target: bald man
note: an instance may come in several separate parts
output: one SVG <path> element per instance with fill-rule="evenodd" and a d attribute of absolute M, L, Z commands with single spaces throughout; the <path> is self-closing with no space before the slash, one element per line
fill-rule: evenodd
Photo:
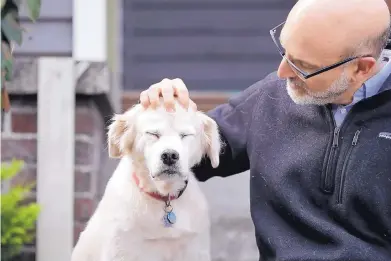
<path fill-rule="evenodd" d="M 390 17 L 388 8 L 384 0 L 299 0 L 284 22 L 271 29 L 271 37 L 283 58 L 278 70 L 218 107 L 207 113 L 218 123 L 226 147 L 221 153 L 219 168 L 213 169 L 208 158 L 193 169 L 198 180 L 204 181 L 216 176 L 225 177 L 250 170 L 250 191 L 251 215 L 254 223 L 260 260 L 267 261 L 391 261 L 391 62 L 383 63 L 382 53 L 389 37 Z M 181 79 L 166 79 L 141 92 L 140 101 L 145 107 L 155 107 L 159 101 L 158 97 L 162 95 L 167 109 L 172 110 L 172 103 L 176 98 L 185 106 L 197 107 L 189 98 L 188 90 Z"/>

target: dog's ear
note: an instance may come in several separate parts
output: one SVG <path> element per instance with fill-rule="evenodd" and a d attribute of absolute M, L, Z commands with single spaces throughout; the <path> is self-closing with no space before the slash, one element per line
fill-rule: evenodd
<path fill-rule="evenodd" d="M 125 118 L 123 114 L 117 114 L 112 117 L 112 122 L 109 127 L 107 135 L 108 148 L 109 156 L 112 158 L 119 158 L 123 156 L 123 153 L 121 147 L 121 143 L 122 137 L 124 134 L 127 128 L 127 123 Z"/>
<path fill-rule="evenodd" d="M 201 112 L 197 112 L 202 121 L 203 127 L 202 137 L 203 141 L 203 145 L 210 160 L 213 168 L 217 168 L 219 164 L 220 153 L 221 147 L 221 142 L 218 127 L 215 121 L 208 116 Z"/>
<path fill-rule="evenodd" d="M 140 109 L 136 106 L 123 114 L 117 114 L 112 118 L 112 122 L 109 126 L 107 136 L 108 148 L 109 156 L 113 158 L 118 158 L 122 157 L 126 153 L 131 151 L 136 133 L 135 132 L 134 123 L 136 119 L 136 115 L 139 110 Z"/>

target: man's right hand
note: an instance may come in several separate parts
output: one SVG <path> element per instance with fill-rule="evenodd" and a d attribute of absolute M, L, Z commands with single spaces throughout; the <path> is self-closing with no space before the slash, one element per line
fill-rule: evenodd
<path fill-rule="evenodd" d="M 170 80 L 166 78 L 160 82 L 152 85 L 145 91 L 141 92 L 140 97 L 140 102 L 144 108 L 148 108 L 150 106 L 156 108 L 159 103 L 160 97 L 163 97 L 164 107 L 169 111 L 175 110 L 174 103 L 176 97 L 180 104 L 187 109 L 189 106 L 195 110 L 197 110 L 197 106 L 189 97 L 189 92 L 186 86 L 182 80 L 178 78 Z"/>

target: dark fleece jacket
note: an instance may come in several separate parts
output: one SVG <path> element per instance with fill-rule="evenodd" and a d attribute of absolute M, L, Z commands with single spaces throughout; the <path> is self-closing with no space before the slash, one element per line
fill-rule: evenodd
<path fill-rule="evenodd" d="M 227 103 L 219 106 L 208 113 L 218 124 L 226 146 L 221 155 L 220 165 L 216 170 L 211 167 L 209 159 L 205 159 L 200 165 L 194 168 L 195 174 L 200 181 L 204 181 L 214 176 L 226 177 L 250 169 L 250 191 L 251 215 L 255 226 L 256 238 L 261 261 L 318 261 L 322 260 L 337 261 L 391 261 L 391 76 L 384 83 L 383 92 L 355 104 L 344 121 L 339 132 L 335 132 L 335 123 L 329 106 L 296 105 L 287 94 L 285 86 L 287 82 L 279 79 L 274 72 L 255 84 Z"/>

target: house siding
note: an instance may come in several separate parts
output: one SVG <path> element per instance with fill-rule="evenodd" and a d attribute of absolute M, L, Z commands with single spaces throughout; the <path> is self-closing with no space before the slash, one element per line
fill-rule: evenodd
<path fill-rule="evenodd" d="M 276 69 L 281 59 L 270 37 L 269 30 L 284 20 L 290 9 L 296 1 L 290 0 L 262 0 L 258 1 L 250 0 L 212 0 L 206 1 L 184 0 L 180 1 L 168 0 L 163 1 L 149 0 L 130 0 L 124 2 L 124 60 L 123 67 L 124 71 L 123 80 L 125 90 L 141 90 L 164 78 L 181 77 L 191 90 L 204 91 L 237 91 L 242 90 Z"/>
<path fill-rule="evenodd" d="M 72 56 L 72 1 L 56 0 L 51 0 L 49 1 L 42 1 L 42 4 L 39 18 L 36 22 L 32 22 L 28 17 L 25 5 L 21 5 L 21 24 L 26 31 L 23 37 L 23 43 L 21 46 L 15 45 L 15 56 Z"/>

